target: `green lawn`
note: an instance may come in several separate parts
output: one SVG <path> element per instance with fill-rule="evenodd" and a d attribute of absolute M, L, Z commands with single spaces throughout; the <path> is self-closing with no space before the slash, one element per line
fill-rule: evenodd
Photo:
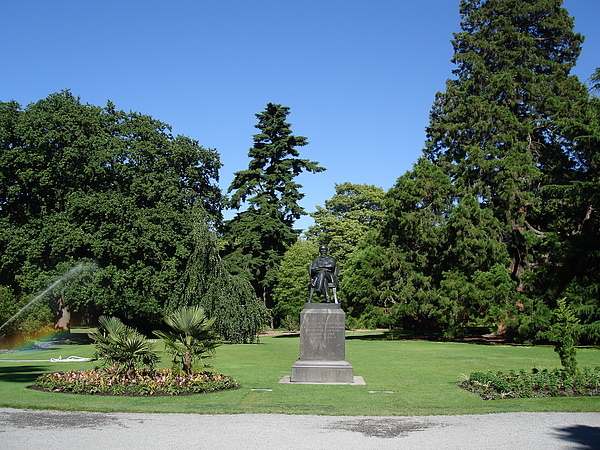
<path fill-rule="evenodd" d="M 47 360 L 53 358 L 73 356 L 89 357 L 94 349 L 89 345 L 74 344 L 53 345 L 46 349 L 0 354 L 0 407 L 97 411 L 196 413 L 209 414 L 265 413 L 336 415 L 427 415 L 472 414 L 523 411 L 600 411 L 600 397 L 485 400 L 456 386 L 462 375 L 477 371 L 543 368 L 552 369 L 560 366 L 558 357 L 551 347 L 484 345 L 461 343 L 445 343 L 411 340 L 382 340 L 382 334 L 374 332 L 348 333 L 346 343 L 346 357 L 353 366 L 356 375 L 363 376 L 367 386 L 335 386 L 279 384 L 279 379 L 290 374 L 292 365 L 299 355 L 299 337 L 281 336 L 263 337 L 258 345 L 228 345 L 217 348 L 217 357 L 206 361 L 221 373 L 234 376 L 242 387 L 238 390 L 200 395 L 176 397 L 132 398 L 49 393 L 25 389 L 43 372 L 88 369 L 96 363 L 86 362 L 70 363 L 26 362 L 22 360 Z M 600 349 L 578 349 L 579 366 L 600 366 Z M 170 365 L 166 356 L 163 361 L 164 368 Z M 393 391 L 393 393 L 372 393 L 368 391 Z M 269 389 L 273 391 L 261 391 L 252 389 Z M 17 359 L 22 362 L 7 361 Z"/>

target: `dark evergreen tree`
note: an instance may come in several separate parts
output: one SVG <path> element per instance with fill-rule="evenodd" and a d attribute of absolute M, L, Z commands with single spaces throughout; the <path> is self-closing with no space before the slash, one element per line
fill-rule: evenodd
<path fill-rule="evenodd" d="M 537 301 L 539 292 L 549 280 L 536 278 L 534 273 L 552 263 L 551 242 L 561 242 L 555 236 L 562 220 L 572 224 L 564 214 L 557 216 L 551 213 L 564 199 L 557 199 L 552 205 L 546 186 L 571 184 L 581 167 L 573 142 L 565 131 L 566 122 L 582 118 L 588 101 L 585 86 L 569 72 L 575 64 L 583 38 L 573 31 L 573 22 L 559 0 L 461 0 L 462 31 L 455 34 L 454 47 L 455 78 L 447 82 L 446 91 L 437 94 L 431 113 L 424 158 L 420 160 L 411 174 L 401 178 L 388 195 L 388 213 L 381 236 L 383 246 L 396 246 L 403 271 L 394 273 L 388 281 L 393 287 L 405 283 L 404 279 L 427 280 L 418 289 L 435 290 L 435 297 L 422 295 L 414 317 L 421 321 L 430 316 L 447 330 L 449 336 L 459 334 L 465 325 L 497 325 L 501 331 L 529 321 L 537 309 L 549 319 L 557 295 Z"/>
<path fill-rule="evenodd" d="M 259 123 L 254 126 L 261 131 L 254 136 L 254 144 L 247 154 L 251 159 L 247 170 L 236 172 L 228 192 L 232 192 L 230 206 L 236 210 L 247 204 L 247 210 L 240 212 L 226 224 L 224 236 L 225 247 L 224 251 L 225 257 L 231 271 L 244 272 L 253 285 L 258 295 L 268 307 L 273 307 L 272 290 L 276 280 L 278 268 L 287 247 L 296 241 L 299 231 L 293 228 L 295 221 L 306 213 L 298 203 L 305 195 L 299 191 L 302 186 L 294 181 L 294 177 L 305 171 L 314 173 L 326 170 L 316 162 L 300 158 L 297 148 L 308 144 L 305 137 L 293 135 L 289 124 L 285 121 L 290 109 L 277 104 L 268 103 L 266 109 L 261 113 L 256 115 Z"/>
<path fill-rule="evenodd" d="M 504 229 L 504 239 L 510 255 L 510 269 L 515 279 L 520 279 L 522 272 L 533 263 L 532 249 L 544 236 L 545 223 L 538 213 L 540 201 L 539 188 L 549 181 L 561 176 L 575 164 L 569 157 L 569 145 L 557 131 L 557 124 L 563 119 L 578 114 L 577 106 L 586 95 L 584 86 L 569 72 L 576 63 L 583 37 L 573 32 L 573 22 L 559 0 L 463 0 L 461 4 L 462 32 L 455 35 L 454 47 L 457 79 L 448 81 L 446 91 L 437 95 L 428 129 L 426 156 L 445 169 L 459 195 L 475 196 L 480 204 L 474 206 L 491 210 Z"/>
<path fill-rule="evenodd" d="M 544 214 L 549 217 L 550 229 L 543 250 L 548 256 L 544 265 L 540 264 L 531 275 L 531 282 L 536 288 L 535 295 L 540 298 L 552 300 L 551 306 L 557 298 L 564 297 L 581 322 L 581 339 L 596 342 L 600 341 L 600 283 L 597 275 L 600 270 L 600 101 L 596 94 L 592 83 L 591 96 L 586 103 L 582 114 L 562 121 L 560 125 L 565 136 L 572 142 L 571 157 L 575 162 L 573 168 L 553 184 L 546 185 L 542 190 L 544 201 Z M 534 316 L 531 324 L 525 324 L 527 329 L 537 329 L 533 325 L 541 319 L 548 325 L 548 311 L 541 309 L 547 302 L 538 302 L 541 307 Z"/>
<path fill-rule="evenodd" d="M 256 295 L 253 288 L 246 278 L 229 274 L 219 255 L 216 232 L 210 230 L 205 212 L 200 208 L 194 208 L 194 224 L 191 234 L 193 245 L 193 251 L 188 261 L 184 272 L 174 290 L 178 295 L 171 298 L 166 309 L 172 312 L 182 307 L 201 306 L 208 316 L 214 320 L 214 329 L 225 341 L 233 343 L 252 343 L 257 341 L 259 333 L 269 324 L 270 315 L 264 304 Z"/>

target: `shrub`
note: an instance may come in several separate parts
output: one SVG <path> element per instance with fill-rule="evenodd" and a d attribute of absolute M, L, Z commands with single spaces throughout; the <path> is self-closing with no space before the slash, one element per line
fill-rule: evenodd
<path fill-rule="evenodd" d="M 165 344 L 166 350 L 173 355 L 173 367 L 182 369 L 185 374 L 193 374 L 194 362 L 201 359 L 202 355 L 213 352 L 215 348 L 222 344 L 216 333 L 211 329 L 216 319 L 210 319 L 206 317 L 203 309 L 199 306 L 184 306 L 177 309 L 164 318 L 165 322 L 171 329 L 170 331 L 154 331 L 155 335 L 164 340 Z"/>
<path fill-rule="evenodd" d="M 155 342 L 148 339 L 136 330 L 122 323 L 120 319 L 113 317 L 100 316 L 99 320 L 101 327 L 88 336 L 96 342 L 92 343 L 96 348 L 95 357 L 101 359 L 103 363 L 110 366 L 109 371 L 120 376 L 133 377 L 136 372 L 144 367 L 153 368 L 159 359 L 158 355 L 154 352 Z"/>
<path fill-rule="evenodd" d="M 577 368 L 576 353 L 576 346 L 581 328 L 579 318 L 575 316 L 574 311 L 566 304 L 566 298 L 562 298 L 557 301 L 557 307 L 553 314 L 553 323 L 547 331 L 540 333 L 540 337 L 548 340 L 554 344 L 554 349 L 558 354 L 562 365 L 565 370 L 572 374 L 576 372 Z"/>
<path fill-rule="evenodd" d="M 589 368 L 572 373 L 566 370 L 560 370 L 556 369 L 551 371 L 533 369 L 530 374 L 522 370 L 517 373 L 511 371 L 507 373 L 477 372 L 471 374 L 457 385 L 462 388 L 479 395 L 485 399 L 548 397 L 571 396 L 600 396 L 600 366 L 593 369 Z"/>

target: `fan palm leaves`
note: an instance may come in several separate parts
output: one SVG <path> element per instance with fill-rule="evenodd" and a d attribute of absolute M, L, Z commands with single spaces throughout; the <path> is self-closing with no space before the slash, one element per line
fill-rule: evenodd
<path fill-rule="evenodd" d="M 218 336 L 212 329 L 215 319 L 209 319 L 206 315 L 203 308 L 199 306 L 184 306 L 175 310 L 164 318 L 165 323 L 172 329 L 168 331 L 154 331 L 155 335 L 164 340 L 165 344 L 166 350 L 173 355 L 173 362 L 174 366 L 179 365 L 186 374 L 193 373 L 194 362 L 197 360 L 201 361 L 202 355 L 209 354 L 218 346 L 222 343 Z"/>
<path fill-rule="evenodd" d="M 119 319 L 115 317 L 100 316 L 99 319 L 100 325 L 99 329 L 88 335 L 95 341 L 93 345 L 96 347 L 95 357 L 103 360 L 116 373 L 131 376 L 142 366 L 153 368 L 159 359 L 158 355 L 154 352 L 155 342 L 147 339 L 143 334 L 125 324 Z"/>

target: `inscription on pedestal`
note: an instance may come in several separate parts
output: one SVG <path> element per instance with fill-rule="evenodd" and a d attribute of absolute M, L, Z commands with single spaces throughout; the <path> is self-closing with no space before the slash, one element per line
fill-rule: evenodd
<path fill-rule="evenodd" d="M 307 303 L 300 316 L 300 358 L 292 367 L 291 382 L 352 383 L 354 378 L 352 366 L 345 359 L 345 314 L 339 304 L 323 304 Z"/>
<path fill-rule="evenodd" d="M 345 360 L 345 314 L 341 308 L 337 305 L 326 307 L 321 307 L 328 304 L 315 304 L 319 307 L 309 306 L 314 304 L 308 304 L 301 313 L 300 321 L 301 325 L 300 330 L 301 337 L 300 344 L 300 360 Z"/>

